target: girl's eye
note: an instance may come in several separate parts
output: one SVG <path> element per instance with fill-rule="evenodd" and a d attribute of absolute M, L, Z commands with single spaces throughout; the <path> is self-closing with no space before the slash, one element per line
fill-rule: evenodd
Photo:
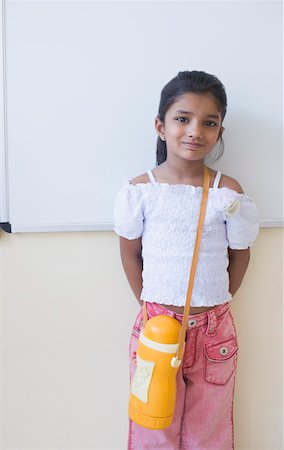
<path fill-rule="evenodd" d="M 214 122 L 212 121 L 211 121 L 207 121 L 204 123 L 210 124 L 209 127 L 213 127 L 218 125 Z"/>
<path fill-rule="evenodd" d="M 177 121 L 181 123 L 183 123 L 188 119 L 184 117 L 179 117 L 175 119 L 177 120 Z"/>

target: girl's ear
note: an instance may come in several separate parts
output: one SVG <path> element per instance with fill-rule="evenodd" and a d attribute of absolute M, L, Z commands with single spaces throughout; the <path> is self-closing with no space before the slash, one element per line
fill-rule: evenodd
<path fill-rule="evenodd" d="M 163 141 L 164 135 L 164 123 L 157 117 L 156 116 L 155 123 L 155 128 L 157 133 Z"/>
<path fill-rule="evenodd" d="M 224 127 L 221 127 L 219 133 L 219 137 L 220 139 L 225 129 Z"/>

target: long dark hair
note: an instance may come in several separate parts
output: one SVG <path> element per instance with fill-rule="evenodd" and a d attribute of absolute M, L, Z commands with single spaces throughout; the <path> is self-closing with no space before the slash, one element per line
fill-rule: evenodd
<path fill-rule="evenodd" d="M 176 101 L 178 97 L 188 92 L 203 94 L 209 93 L 214 97 L 220 111 L 222 120 L 224 119 L 227 109 L 227 98 L 224 86 L 217 77 L 202 71 L 182 71 L 175 77 L 166 84 L 162 90 L 157 118 L 164 122 L 166 113 L 173 103 Z M 159 165 L 165 161 L 167 157 L 167 151 L 166 142 L 162 141 L 159 136 L 157 140 L 156 164 Z M 216 160 L 221 157 L 224 151 L 224 142 L 221 135 L 220 139 L 219 148 L 216 154 L 210 156 L 211 161 Z"/>

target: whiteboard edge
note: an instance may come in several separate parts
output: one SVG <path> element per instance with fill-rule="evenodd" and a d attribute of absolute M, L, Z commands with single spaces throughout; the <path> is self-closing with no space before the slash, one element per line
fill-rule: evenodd
<path fill-rule="evenodd" d="M 6 37 L 5 14 L 5 0 L 1 0 L 1 8 L 0 12 L 1 16 L 1 30 L 0 37 L 1 41 L 0 46 L 1 58 L 0 56 L 1 73 L 0 77 L 1 89 L 0 93 L 1 113 L 1 133 L 0 156 L 0 187 L 1 185 L 0 194 L 0 222 L 9 222 L 9 207 L 8 209 L 9 202 L 8 179 L 8 154 L 7 131 L 7 92 L 6 85 L 7 87 L 6 78 Z"/>
<path fill-rule="evenodd" d="M 90 231 L 113 231 L 114 224 L 110 222 L 106 222 L 102 223 L 70 224 L 57 224 L 41 225 L 21 224 L 11 225 L 11 233 L 30 232 L 67 232 Z M 266 219 L 260 221 L 260 228 L 284 228 L 284 219 L 276 219 L 272 220 Z"/>

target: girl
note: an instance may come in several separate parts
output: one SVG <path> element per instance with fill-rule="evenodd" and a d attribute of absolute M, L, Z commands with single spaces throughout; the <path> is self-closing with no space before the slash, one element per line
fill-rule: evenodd
<path fill-rule="evenodd" d="M 226 112 L 227 101 L 224 86 L 215 76 L 199 71 L 180 71 L 162 90 L 158 114 L 155 120 L 155 126 L 158 136 L 155 168 L 125 183 L 117 194 L 114 207 L 114 231 L 119 235 L 122 263 L 129 283 L 140 305 L 146 302 L 148 318 L 163 313 L 182 321 L 202 193 L 204 166 L 207 157 L 219 151 L 218 158 L 223 151 L 223 122 Z M 233 399 L 238 347 L 235 328 L 230 310 L 229 302 L 240 286 L 248 266 L 250 251 L 259 229 L 257 209 L 252 199 L 245 194 L 237 180 L 209 168 L 211 179 L 205 220 L 192 295 L 185 350 L 182 365 L 177 374 L 177 400 L 172 424 L 164 430 L 151 430 L 140 426 L 130 420 L 129 433 L 129 449 L 138 450 L 142 449 L 233 450 Z M 134 374 L 137 343 L 143 315 L 141 308 L 134 325 L 130 343 L 130 377 Z"/>

